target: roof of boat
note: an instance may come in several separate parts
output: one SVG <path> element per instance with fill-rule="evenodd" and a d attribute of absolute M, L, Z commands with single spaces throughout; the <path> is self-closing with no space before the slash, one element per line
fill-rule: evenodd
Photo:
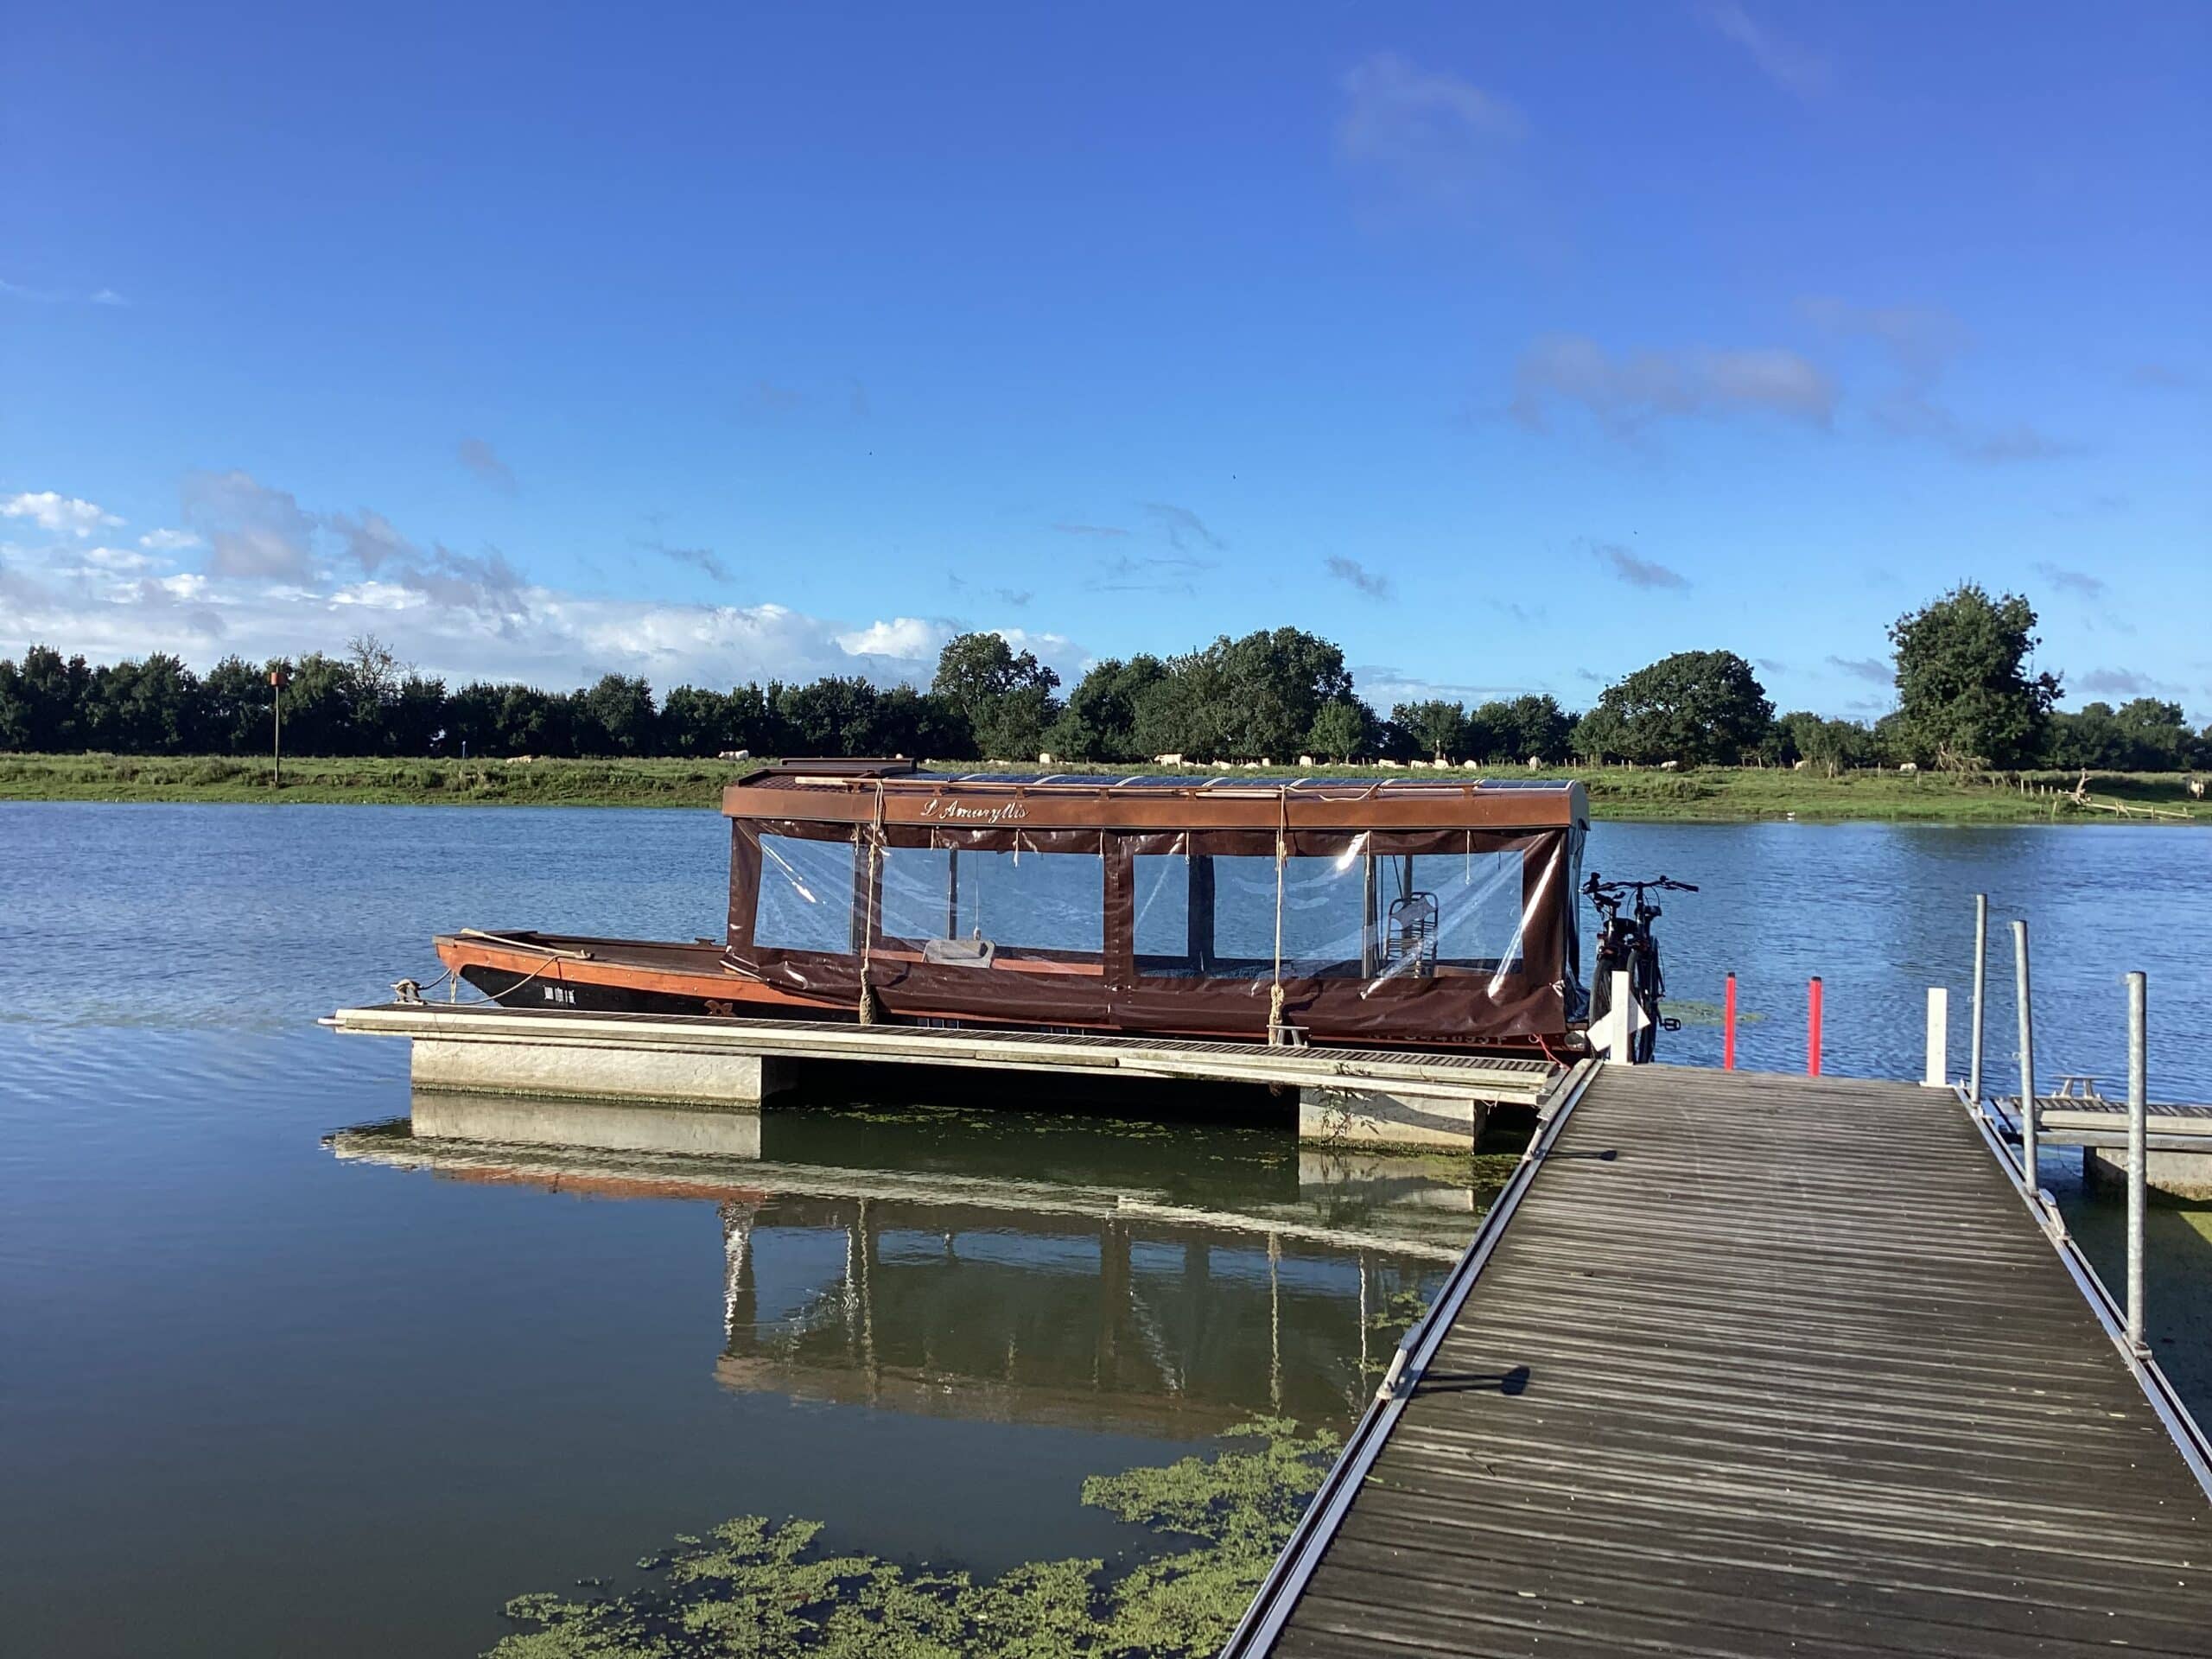
<path fill-rule="evenodd" d="M 1283 818 L 1300 826 L 1431 823 L 1541 827 L 1586 822 L 1588 807 L 1583 785 L 1572 779 L 1503 777 L 1425 768 L 1406 776 L 1261 776 L 1242 765 L 1205 773 L 1156 774 L 1030 771 L 929 771 L 909 760 L 895 759 L 787 760 L 760 766 L 735 780 L 725 792 L 724 810 L 733 817 L 817 818 L 842 822 L 873 815 L 878 796 L 885 801 L 887 822 L 980 820 L 971 813 L 931 812 L 922 804 L 950 797 L 1021 802 L 1028 808 L 990 821 L 1038 820 L 1049 803 L 1051 822 L 1160 826 L 1175 820 L 1198 825 L 1275 824 Z"/>

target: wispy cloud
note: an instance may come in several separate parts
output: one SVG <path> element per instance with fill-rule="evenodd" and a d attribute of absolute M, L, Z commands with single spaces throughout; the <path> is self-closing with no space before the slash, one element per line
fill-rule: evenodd
<path fill-rule="evenodd" d="M 1472 704 L 1548 690 L 1548 686 L 1530 683 L 1485 684 L 1433 680 L 1394 665 L 1354 664 L 1348 667 L 1359 696 L 1385 712 L 1393 703 L 1440 698 Z"/>
<path fill-rule="evenodd" d="M 1615 436 L 1630 435 L 1659 418 L 1751 412 L 1770 414 L 1824 428 L 1831 422 L 1836 397 L 1835 387 L 1825 371 L 1797 353 L 1780 348 L 1726 350 L 1649 351 L 1617 358 L 1586 335 L 1560 334 L 1537 340 L 1523 353 L 1516 369 L 1511 412 L 1524 426 L 1542 430 L 1553 404 L 1580 405 Z"/>
<path fill-rule="evenodd" d="M 947 571 L 945 579 L 948 587 L 958 593 L 977 593 L 998 603 L 1014 608 L 1026 608 L 1035 596 L 1032 591 L 1001 586 L 977 588 L 957 571 Z"/>
<path fill-rule="evenodd" d="M 1131 556 L 1124 555 L 1101 561 L 1089 587 L 1096 591 L 1144 592 L 1190 596 L 1196 593 L 1196 574 L 1213 568 L 1211 562 L 1187 556 Z"/>
<path fill-rule="evenodd" d="M 171 528 L 157 528 L 138 537 L 140 547 L 156 552 L 172 552 L 189 550 L 204 545 L 203 538 L 191 531 Z"/>
<path fill-rule="evenodd" d="M 1816 97 L 1827 90 L 1831 81 L 1830 65 L 1823 56 L 1785 38 L 1769 25 L 1758 22 L 1735 0 L 1707 0 L 1698 7 L 1698 16 L 1714 33 L 1743 48 L 1770 81 L 1802 99 Z"/>
<path fill-rule="evenodd" d="M 1618 543 L 1592 543 L 1591 552 L 1605 572 L 1628 585 L 1646 589 L 1686 590 L 1692 585 L 1682 574 L 1660 563 L 1643 558 Z"/>
<path fill-rule="evenodd" d="M 44 289 L 20 284 L 0 278 L 0 296 L 37 304 L 67 305 L 82 303 L 109 307 L 125 307 L 130 302 L 117 290 L 105 286 L 90 292 Z"/>
<path fill-rule="evenodd" d="M 1344 103 L 1336 130 L 1336 153 L 1345 168 L 1376 183 L 1396 200 L 1439 209 L 1472 206 L 1497 189 L 1507 157 L 1526 132 L 1526 122 L 1513 104 L 1449 72 L 1423 69 L 1397 53 L 1382 51 L 1363 60 L 1342 78 Z"/>
<path fill-rule="evenodd" d="M 200 472 L 188 475 L 183 488 L 183 509 L 188 523 L 207 541 L 212 550 L 207 566 L 212 575 L 237 578 L 303 578 L 314 569 L 315 521 L 289 492 L 266 487 L 242 469 L 226 473 Z"/>
<path fill-rule="evenodd" d="M 1831 654 L 1826 660 L 1828 665 L 1846 674 L 1871 683 L 1891 684 L 1896 680 L 1894 664 L 1877 658 L 1850 658 Z"/>
<path fill-rule="evenodd" d="M 2189 390 L 2199 384 L 2198 377 L 2169 364 L 2152 361 L 2139 364 L 2129 371 L 2127 378 L 2132 384 L 2143 387 L 2159 390 Z"/>
<path fill-rule="evenodd" d="M 1050 527 L 1054 532 L 1074 537 L 1107 538 L 1127 537 L 1131 532 L 1123 527 L 1079 523 L 1061 522 L 1053 524 Z"/>
<path fill-rule="evenodd" d="M 726 583 L 734 580 L 733 573 L 714 550 L 704 546 L 689 547 L 673 545 L 658 538 L 639 540 L 640 547 L 671 562 L 698 569 L 715 582 Z"/>
<path fill-rule="evenodd" d="M 1217 551 L 1226 550 L 1227 543 L 1210 529 L 1197 513 L 1185 507 L 1168 503 L 1141 502 L 1141 510 L 1150 517 L 1156 530 L 1179 551 L 1190 552 L 1199 547 Z"/>
<path fill-rule="evenodd" d="M 1357 560 L 1339 556 L 1332 556 L 1325 560 L 1325 569 L 1331 577 L 1346 584 L 1368 598 L 1377 600 L 1388 599 L 1390 594 L 1390 582 L 1386 575 L 1368 569 Z"/>
<path fill-rule="evenodd" d="M 796 410 L 806 400 L 802 391 L 765 379 L 757 382 L 751 395 L 753 403 L 763 410 L 781 413 Z"/>
<path fill-rule="evenodd" d="M 2167 683 L 2136 671 L 2102 666 L 2081 676 L 2069 689 L 2075 693 L 2100 697 L 2144 697 L 2171 694 L 2178 689 Z"/>
<path fill-rule="evenodd" d="M 126 521 L 87 500 L 63 496 L 54 491 L 22 493 L 0 499 L 0 517 L 27 521 L 46 531 L 68 534 L 80 539 L 88 538 L 96 530 L 120 526 Z"/>
<path fill-rule="evenodd" d="M 489 442 L 480 438 L 467 437 L 457 445 L 456 456 L 461 464 L 484 482 L 505 493 L 515 494 L 518 486 L 514 474 Z"/>
<path fill-rule="evenodd" d="M 1872 340 L 1893 363 L 1897 384 L 1869 405 L 1875 422 L 1896 435 L 1935 442 L 1964 460 L 1986 464 L 2043 461 L 2080 454 L 2082 446 L 2050 435 L 2023 419 L 1986 428 L 1963 420 L 1937 395 L 1939 384 L 1952 362 L 1971 346 L 1971 336 L 1958 318 L 1937 308 L 1911 306 L 1865 307 L 1830 296 L 1815 296 L 1800 302 L 1802 314 L 1827 334 Z"/>
<path fill-rule="evenodd" d="M 2107 591 L 2107 584 L 2101 579 L 2089 573 L 2039 562 L 2034 567 L 2035 570 L 2055 587 L 2084 599 L 2101 600 Z"/>

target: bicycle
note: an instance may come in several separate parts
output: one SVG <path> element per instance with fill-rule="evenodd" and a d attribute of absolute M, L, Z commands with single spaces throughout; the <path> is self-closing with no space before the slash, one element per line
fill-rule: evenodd
<path fill-rule="evenodd" d="M 1643 1065 L 1652 1060 L 1658 1031 L 1679 1031 L 1681 1020 L 1661 1015 L 1664 988 L 1659 950 L 1650 925 L 1664 913 L 1647 895 L 1659 891 L 1698 892 L 1696 886 L 1666 878 L 1607 883 L 1593 870 L 1582 889 L 1598 912 L 1601 923 L 1596 951 L 1588 1024 L 1593 1031 L 1601 1026 L 1610 1010 L 1615 973 L 1624 970 L 1629 976 L 1629 995 L 1645 1022 L 1630 1035 L 1628 1060 Z M 1623 904 L 1632 893 L 1633 902 L 1629 917 L 1621 916 Z"/>

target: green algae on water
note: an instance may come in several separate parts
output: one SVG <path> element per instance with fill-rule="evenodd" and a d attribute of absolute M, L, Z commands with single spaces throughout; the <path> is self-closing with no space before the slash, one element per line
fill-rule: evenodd
<path fill-rule="evenodd" d="M 1110 1567 L 1097 1558 L 1027 1563 L 985 1581 L 965 1573 L 903 1567 L 873 1555 L 823 1552 L 820 1522 L 742 1516 L 722 1524 L 704 1539 L 682 1538 L 657 1557 L 658 1581 L 621 1596 L 579 1600 L 546 1592 L 517 1598 L 505 1611 L 522 1629 L 492 1649 L 492 1659 L 772 1659 L 786 1655 L 894 1656 L 896 1659 L 955 1659 L 957 1655 L 1057 1659 L 1061 1656 L 1205 1656 L 1219 1649 L 1325 1474 L 1339 1441 L 1325 1430 L 1304 1436 L 1289 1419 L 1259 1419 L 1230 1430 L 1222 1451 L 1086 1480 L 1081 1500 L 1185 1545 L 1147 1560 Z"/>

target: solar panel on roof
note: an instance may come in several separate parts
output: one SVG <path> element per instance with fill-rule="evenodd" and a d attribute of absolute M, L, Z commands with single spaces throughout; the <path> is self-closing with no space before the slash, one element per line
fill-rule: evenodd
<path fill-rule="evenodd" d="M 1487 791 L 1560 792 L 1573 787 L 1570 779 L 1501 777 L 1444 772 L 1431 775 L 1302 777 L 1254 776 L 1240 768 L 1235 771 L 1175 775 L 1081 773 L 998 771 L 956 772 L 924 771 L 911 775 L 914 782 L 969 785 L 1075 787 L 1125 790 L 1216 790 L 1230 785 L 1271 791 L 1374 790 L 1390 791 L 1454 790 L 1471 785 Z"/>

